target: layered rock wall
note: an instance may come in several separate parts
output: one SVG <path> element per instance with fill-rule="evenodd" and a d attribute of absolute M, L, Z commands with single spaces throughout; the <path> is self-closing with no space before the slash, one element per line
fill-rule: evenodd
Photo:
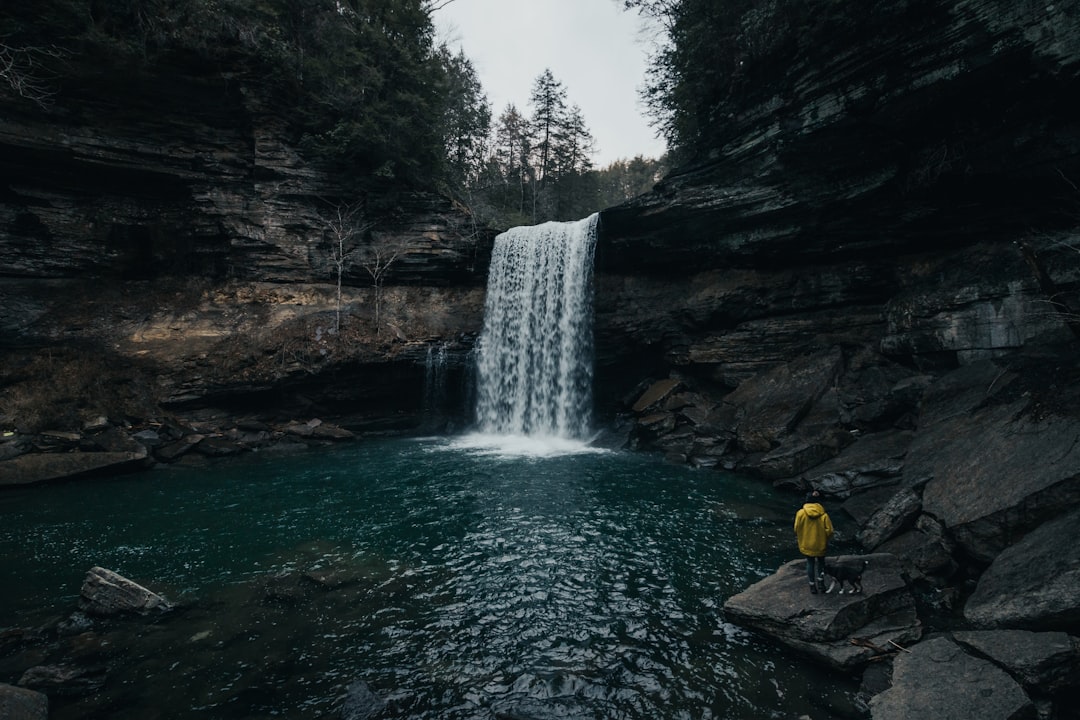
<path fill-rule="evenodd" d="M 419 423 L 425 358 L 431 345 L 448 350 L 458 374 L 482 318 L 482 297 L 493 232 L 476 226 L 463 209 L 438 194 L 383 187 L 349 192 L 302 155 L 289 124 L 259 87 L 247 84 L 231 69 L 189 67 L 151 78 L 135 70 L 126 89 L 117 82 L 63 86 L 46 109 L 6 96 L 0 126 L 0 350 L 5 357 L 3 429 L 39 430 L 58 425 L 73 426 L 103 413 L 115 421 L 159 419 L 162 411 L 215 408 L 231 411 L 301 412 L 377 418 L 408 413 Z M 63 418 L 37 419 L 14 387 L 75 375 L 78 368 L 96 368 L 97 382 L 143 388 L 121 405 L 85 401 Z M 338 208 L 359 209 L 358 228 L 338 286 L 332 228 Z M 396 258 L 376 288 L 363 255 L 366 247 L 391 248 Z"/>

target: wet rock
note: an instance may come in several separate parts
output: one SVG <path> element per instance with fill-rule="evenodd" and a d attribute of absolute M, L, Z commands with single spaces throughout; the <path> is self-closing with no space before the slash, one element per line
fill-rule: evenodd
<path fill-rule="evenodd" d="M 0 462 L 14 458 L 24 454 L 30 451 L 32 447 L 31 442 L 25 437 L 12 432 L 8 432 L 0 436 Z"/>
<path fill-rule="evenodd" d="M 72 613 L 69 617 L 61 621 L 57 625 L 57 632 L 61 637 L 81 634 L 89 630 L 93 627 L 93 621 L 83 612 L 77 611 Z"/>
<path fill-rule="evenodd" d="M 139 452 L 81 452 L 59 453 L 31 453 L 0 462 L 0 485 L 10 485 L 31 484 L 66 478 L 74 478 L 102 472 L 117 473 L 146 469 L 147 454 L 144 448 Z"/>
<path fill-rule="evenodd" d="M 49 704 L 46 694 L 33 690 L 0 683 L 0 718 L 7 720 L 47 720 Z"/>
<path fill-rule="evenodd" d="M 382 710 L 385 706 L 385 702 L 372 691 L 365 681 L 355 681 L 347 687 L 341 713 L 342 720 L 366 720 Z"/>
<path fill-rule="evenodd" d="M 110 616 L 131 613 L 145 614 L 169 611 L 173 606 L 165 598 L 110 570 L 95 566 L 87 574 L 80 591 L 80 610 L 91 615 Z"/>
<path fill-rule="evenodd" d="M 878 552 L 890 553 L 901 559 L 904 571 L 911 579 L 920 579 L 931 576 L 947 579 L 954 574 L 958 566 L 953 556 L 953 547 L 941 533 L 917 528 L 898 535 L 876 548 Z"/>
<path fill-rule="evenodd" d="M 856 535 L 856 539 L 868 550 L 873 550 L 911 524 L 918 515 L 922 507 L 920 494 L 913 488 L 903 488 L 882 506 L 863 526 Z"/>
<path fill-rule="evenodd" d="M 952 633 L 954 640 L 977 655 L 985 657 L 1004 669 L 1027 688 L 1051 693 L 1066 687 L 1080 686 L 1080 640 L 1063 632 L 1033 632 L 1021 630 L 999 630 L 995 631 L 965 631 Z"/>
<path fill-rule="evenodd" d="M 240 454 L 245 449 L 238 444 L 225 438 L 217 437 L 211 437 L 203 440 L 196 445 L 196 450 L 201 454 L 211 457 L 225 457 Z"/>
<path fill-rule="evenodd" d="M 881 553 L 863 556 L 839 556 L 831 559 L 837 561 L 867 560 L 869 564 L 863 578 L 864 593 L 858 594 L 810 594 L 803 559 L 786 563 L 777 572 L 727 600 L 724 605 L 725 617 L 731 622 L 763 633 L 807 656 L 836 668 L 849 670 L 860 667 L 872 659 L 895 651 L 894 643 L 905 645 L 921 637 L 921 625 L 916 615 L 914 599 L 901 576 L 899 561 L 893 556 Z"/>
<path fill-rule="evenodd" d="M 165 462 L 172 463 L 179 459 L 204 440 L 205 436 L 198 434 L 189 434 L 180 439 L 155 449 L 154 453 L 156 458 Z"/>
<path fill-rule="evenodd" d="M 768 452 L 790 434 L 832 385 L 842 365 L 842 356 L 839 348 L 795 359 L 745 381 L 739 387 L 724 398 L 723 404 L 733 411 L 731 431 L 735 434 L 738 443 L 746 452 Z"/>
<path fill-rule="evenodd" d="M 940 637 L 919 643 L 894 659 L 891 687 L 870 700 L 872 720 L 910 720 L 914 718 L 948 718 L 952 720 L 1018 720 L 1025 717 L 1034 717 L 1034 707 L 1022 687 L 1006 673 L 992 663 L 972 656 L 964 651 L 962 647 L 948 638 Z"/>
<path fill-rule="evenodd" d="M 84 433 L 98 433 L 107 429 L 111 426 L 111 424 L 106 416 L 102 415 L 99 415 L 88 420 L 84 423 L 82 429 Z"/>
<path fill-rule="evenodd" d="M 853 444 L 841 449 L 836 457 L 812 469 L 805 474 L 807 484 L 831 496 L 847 498 L 871 488 L 898 483 L 904 466 L 904 460 L 912 439 L 912 434 L 907 431 L 894 430 L 860 436 Z"/>
<path fill-rule="evenodd" d="M 146 447 L 126 432 L 118 428 L 108 426 L 103 430 L 88 437 L 87 442 L 97 449 L 106 452 L 145 452 Z"/>
<path fill-rule="evenodd" d="M 785 439 L 781 445 L 760 457 L 753 465 L 754 472 L 766 480 L 776 480 L 793 477 L 819 465 L 836 455 L 844 445 L 849 444 L 849 437 L 845 431 L 830 429 L 816 436 L 807 436 L 800 428 L 799 432 Z"/>
<path fill-rule="evenodd" d="M 1047 393 L 1056 373 L 1054 367 L 1033 363 L 1021 378 L 991 362 L 983 362 L 949 374 L 927 391 L 918 428 L 904 470 L 905 481 L 929 480 L 923 493 L 923 511 L 941 520 L 964 551 L 980 562 L 989 562 L 1017 536 L 1034 528 L 1057 512 L 1056 508 L 1070 507 L 1080 500 L 1080 445 L 1074 441 L 1080 434 L 1080 417 L 1070 414 L 1080 401 L 1080 389 Z"/>
<path fill-rule="evenodd" d="M 1080 542 L 1080 510 L 1076 510 L 1038 528 L 1002 552 L 982 574 L 975 589 L 964 607 L 964 617 L 979 628 L 1020 628 L 1032 630 L 1072 630 L 1080 628 Z"/>
<path fill-rule="evenodd" d="M 84 696 L 98 691 L 104 686 L 106 678 L 103 668 L 66 665 L 44 665 L 31 668 L 20 677 L 19 685 L 52 695 L 65 696 Z"/>
<path fill-rule="evenodd" d="M 160 446 L 162 443 L 162 438 L 156 430 L 150 429 L 145 429 L 133 434 L 133 439 L 143 445 L 152 448 Z"/>
<path fill-rule="evenodd" d="M 682 384 L 678 379 L 668 378 L 658 381 L 650 386 L 632 406 L 633 411 L 637 413 L 642 413 L 647 411 L 662 402 L 676 389 Z"/>
<path fill-rule="evenodd" d="M 355 438 L 355 434 L 348 430 L 329 423 L 321 423 L 313 429 L 312 437 L 320 439 L 326 439 L 338 441 L 341 440 L 349 440 Z"/>

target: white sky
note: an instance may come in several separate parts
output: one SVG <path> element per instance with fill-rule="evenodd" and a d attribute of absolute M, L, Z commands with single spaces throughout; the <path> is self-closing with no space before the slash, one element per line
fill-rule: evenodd
<path fill-rule="evenodd" d="M 454 0 L 433 14 L 440 39 L 447 41 L 454 50 L 461 48 L 471 60 L 491 104 L 494 121 L 511 102 L 527 117 L 533 110 L 527 105 L 534 81 L 547 67 L 566 90 L 568 105 L 578 105 L 597 146 L 594 163 L 599 169 L 618 159 L 628 159 L 638 155 L 659 158 L 666 148 L 648 124 L 638 90 L 644 84 L 647 59 L 653 42 L 637 13 L 624 11 L 620 0 Z"/>

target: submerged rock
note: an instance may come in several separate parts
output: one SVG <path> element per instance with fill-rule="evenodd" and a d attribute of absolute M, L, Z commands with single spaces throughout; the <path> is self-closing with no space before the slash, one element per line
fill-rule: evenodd
<path fill-rule="evenodd" d="M 372 691 L 365 681 L 355 681 L 348 686 L 345 693 L 345 697 L 341 712 L 341 720 L 365 720 L 383 709 L 386 703 Z"/>
<path fill-rule="evenodd" d="M 921 638 L 921 624 L 916 616 L 914 599 L 901 576 L 899 561 L 895 556 L 881 553 L 862 556 L 839 556 L 831 559 L 836 561 L 865 560 L 869 563 L 863 577 L 863 594 L 810 594 L 803 559 L 784 564 L 777 572 L 727 600 L 724 605 L 725 616 L 731 622 L 764 633 L 801 653 L 835 668 L 849 670 L 863 665 L 875 657 L 895 652 L 897 645 L 905 645 Z"/>
<path fill-rule="evenodd" d="M 0 486 L 30 484 L 65 478 L 72 478 L 106 471 L 112 473 L 146 468 L 147 461 L 147 453 L 144 449 L 138 452 L 84 452 L 27 454 L 0 462 Z"/>
<path fill-rule="evenodd" d="M 146 614 L 153 612 L 164 612 L 172 609 L 173 605 L 163 597 L 112 571 L 99 567 L 93 567 L 87 574 L 80 592 L 80 609 L 88 614 L 100 616 L 110 616 L 128 613 Z"/>
<path fill-rule="evenodd" d="M 48 698 L 45 694 L 33 690 L 0 683 L 0 718 L 7 720 L 48 720 Z"/>

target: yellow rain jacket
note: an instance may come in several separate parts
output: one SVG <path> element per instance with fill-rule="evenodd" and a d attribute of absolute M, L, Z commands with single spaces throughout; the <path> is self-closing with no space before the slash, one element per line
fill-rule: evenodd
<path fill-rule="evenodd" d="M 833 534 L 833 528 L 830 519 L 823 506 L 819 503 L 810 502 L 805 504 L 796 514 L 794 524 L 794 530 L 797 537 L 799 550 L 804 555 L 810 557 L 820 557 L 826 554 L 827 545 Z"/>

